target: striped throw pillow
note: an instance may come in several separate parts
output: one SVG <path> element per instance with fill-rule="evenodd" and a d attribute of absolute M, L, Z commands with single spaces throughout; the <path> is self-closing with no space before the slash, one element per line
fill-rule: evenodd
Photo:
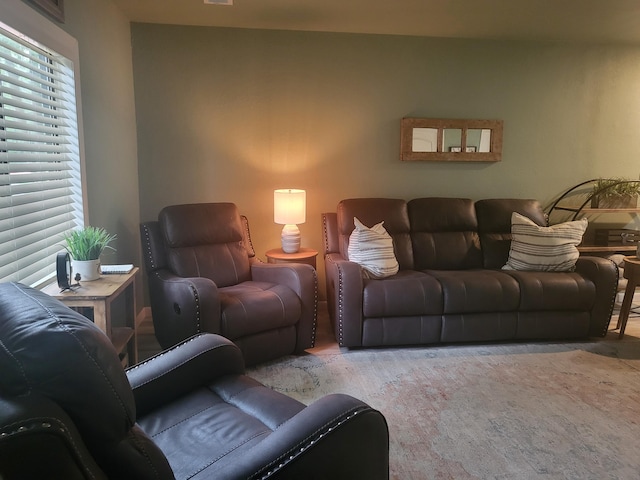
<path fill-rule="evenodd" d="M 382 278 L 397 274 L 399 267 L 393 248 L 393 242 L 391 237 L 383 226 L 383 221 L 370 228 L 367 227 L 354 217 L 355 230 L 350 235 L 348 250 L 348 256 L 350 261 L 357 263 L 361 266 L 364 278 Z"/>
<path fill-rule="evenodd" d="M 508 270 L 555 271 L 572 271 L 579 256 L 577 247 L 581 242 L 588 223 L 586 219 L 567 222 L 546 227 L 539 226 L 528 218 L 513 211 L 511 221 L 511 229 L 512 237 L 509 257 L 503 269 Z"/>

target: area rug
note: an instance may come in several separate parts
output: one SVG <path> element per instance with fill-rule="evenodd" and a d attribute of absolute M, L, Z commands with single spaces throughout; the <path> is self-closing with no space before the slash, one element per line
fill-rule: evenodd
<path fill-rule="evenodd" d="M 322 317 L 320 327 L 325 329 L 319 345 L 304 356 L 291 356 L 249 369 L 248 374 L 274 389 L 308 404 L 327 394 L 337 392 L 349 394 L 366 402 L 383 413 L 388 422 L 390 434 L 390 479 L 638 479 L 640 475 L 640 320 L 630 319 L 625 339 L 620 340 L 612 330 L 606 338 L 585 342 L 494 344 L 352 350 L 339 348 L 331 336 L 327 319 Z"/>

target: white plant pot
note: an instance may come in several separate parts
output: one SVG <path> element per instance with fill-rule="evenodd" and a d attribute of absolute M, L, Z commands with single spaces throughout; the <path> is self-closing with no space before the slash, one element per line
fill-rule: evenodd
<path fill-rule="evenodd" d="M 96 260 L 89 260 L 85 261 L 73 260 L 71 261 L 72 273 L 72 281 L 75 281 L 76 274 L 80 274 L 80 281 L 92 281 L 97 280 L 100 276 L 100 259 Z"/>

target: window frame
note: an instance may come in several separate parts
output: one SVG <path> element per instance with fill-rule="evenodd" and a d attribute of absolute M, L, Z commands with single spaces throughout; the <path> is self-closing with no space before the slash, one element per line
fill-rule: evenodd
<path fill-rule="evenodd" d="M 79 164 L 83 218 L 82 222 L 86 225 L 88 216 L 86 182 L 85 155 L 80 81 L 79 56 L 79 49 L 77 40 L 35 10 L 19 0 L 4 0 L 0 5 L 0 26 L 21 38 L 37 43 L 46 50 L 51 50 L 64 57 L 73 65 L 75 93 Z M 49 282 L 55 277 L 55 257 L 51 257 L 51 273 L 39 282 L 31 286 L 40 287 Z"/>

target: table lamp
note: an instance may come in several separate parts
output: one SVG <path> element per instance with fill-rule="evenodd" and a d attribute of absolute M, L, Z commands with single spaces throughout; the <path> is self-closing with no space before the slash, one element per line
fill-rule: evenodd
<path fill-rule="evenodd" d="M 306 191 L 298 189 L 279 189 L 274 191 L 274 221 L 275 223 L 284 225 L 281 235 L 281 240 L 282 250 L 286 253 L 297 253 L 300 247 L 301 234 L 297 224 L 304 223 L 306 219 Z"/>

